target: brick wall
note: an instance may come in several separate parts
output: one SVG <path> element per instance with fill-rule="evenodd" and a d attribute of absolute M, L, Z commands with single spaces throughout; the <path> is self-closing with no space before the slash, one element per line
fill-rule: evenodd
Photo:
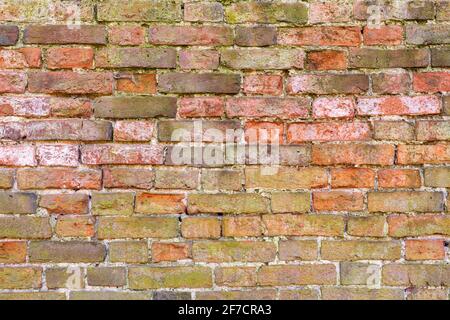
<path fill-rule="evenodd" d="M 448 243 L 450 236 L 449 194 L 450 182 L 450 79 L 450 1 L 380 1 L 377 7 L 372 0 L 338 1 L 220 1 L 214 2 L 129 0 L 33 1 L 5 0 L 0 2 L 0 287 L 0 299 L 399 299 L 449 299 L 450 275 Z M 251 157 L 267 143 L 276 157 L 266 162 Z M 224 162 L 217 154 L 244 147 L 244 157 Z M 177 162 L 176 151 L 192 152 Z M 238 133 L 230 140 L 216 133 Z M 189 133 L 191 140 L 178 137 L 178 132 Z"/>

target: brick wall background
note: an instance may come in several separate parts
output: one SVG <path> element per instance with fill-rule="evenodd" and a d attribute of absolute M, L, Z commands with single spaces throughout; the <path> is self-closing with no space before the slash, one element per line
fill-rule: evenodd
<path fill-rule="evenodd" d="M 449 195 L 450 181 L 450 85 L 450 1 L 378 1 L 366 0 L 344 1 L 219 1 L 215 2 L 127 0 L 36 1 L 2 0 L 0 8 L 0 299 L 362 299 L 449 299 L 450 274 L 448 243 L 450 235 Z M 178 143 L 173 134 L 178 128 L 193 132 L 195 120 L 201 120 L 204 129 L 242 129 L 249 144 L 255 129 L 279 129 L 269 144 L 280 143 L 280 166 L 270 176 L 248 158 L 245 164 L 177 163 L 170 157 Z M 206 150 L 213 140 L 204 134 L 193 150 Z"/>

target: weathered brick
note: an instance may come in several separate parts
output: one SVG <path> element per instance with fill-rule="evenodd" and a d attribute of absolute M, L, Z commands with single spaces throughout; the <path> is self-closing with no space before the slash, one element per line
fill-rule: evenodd
<path fill-rule="evenodd" d="M 287 90 L 289 94 L 308 94 L 306 93 L 315 94 L 361 94 L 367 92 L 369 85 L 369 80 L 367 75 L 359 74 L 305 74 L 303 75 L 292 76 L 288 78 L 288 83 Z"/>
<path fill-rule="evenodd" d="M 406 252 L 405 250 L 406 260 L 443 260 L 445 257 L 445 244 L 443 240 L 406 240 L 405 243 Z"/>
<path fill-rule="evenodd" d="M 333 123 L 329 122 L 325 123 L 296 123 L 288 125 L 287 138 L 288 143 L 303 143 L 309 141 L 360 141 L 369 140 L 371 137 L 371 130 L 369 124 L 362 122 Z"/>
<path fill-rule="evenodd" d="M 153 22 L 170 22 L 179 21 L 182 15 L 181 4 L 179 1 L 173 0 L 165 1 L 167 0 L 135 0 L 119 3 L 113 0 L 108 0 L 101 3 L 97 4 L 97 17 L 99 21 L 105 21 L 110 22 L 117 21 L 142 22 L 140 21 Z"/>
<path fill-rule="evenodd" d="M 408 295 L 407 296 L 407 300 L 448 300 L 448 294 L 446 289 L 436 289 L 418 288 L 414 288 L 407 291 Z"/>
<path fill-rule="evenodd" d="M 13 169 L 0 169 L 0 189 L 8 189 L 12 188 L 14 182 L 14 178 L 15 172 Z"/>
<path fill-rule="evenodd" d="M 148 238 L 172 238 L 177 236 L 178 230 L 178 220 L 175 218 L 165 218 L 143 217 L 100 217 L 98 220 L 98 239 L 122 239 L 129 238 L 133 239 Z"/>
<path fill-rule="evenodd" d="M 27 246 L 26 242 L 0 242 L 0 263 L 5 264 L 17 264 L 26 262 L 27 250 Z"/>
<path fill-rule="evenodd" d="M 352 12 L 352 8 L 351 3 L 347 2 L 339 1 L 336 2 L 315 0 L 309 4 L 309 24 L 328 23 L 349 22 L 351 18 Z"/>
<path fill-rule="evenodd" d="M 425 186 L 429 187 L 446 188 L 450 188 L 450 168 L 446 167 L 437 167 L 433 168 L 425 168 L 424 174 L 425 182 Z"/>
<path fill-rule="evenodd" d="M 343 217 L 334 215 L 291 215 L 288 214 L 284 215 L 264 215 L 262 218 L 268 236 L 342 236 L 344 231 L 345 223 Z"/>
<path fill-rule="evenodd" d="M 223 236 L 228 237 L 239 237 L 262 236 L 263 232 L 261 217 L 257 216 L 243 216 L 237 217 L 229 216 L 223 218 L 223 225 L 222 230 Z"/>
<path fill-rule="evenodd" d="M 205 241 L 201 242 L 195 242 L 192 249 L 194 261 L 203 262 L 269 262 L 274 260 L 276 255 L 276 248 L 274 244 L 270 242 L 252 241 Z"/>
<path fill-rule="evenodd" d="M 228 117 L 246 117 L 253 118 L 272 117 L 280 119 L 302 118 L 306 118 L 309 112 L 310 98 L 300 98 L 296 99 L 290 98 L 249 98 L 230 98 L 226 100 L 226 113 Z"/>
<path fill-rule="evenodd" d="M 152 258 L 152 262 L 172 261 L 176 261 L 189 259 L 191 255 L 190 253 L 191 249 L 189 244 L 185 243 L 153 243 L 151 248 Z"/>
<path fill-rule="evenodd" d="M 19 30 L 17 26 L 9 25 L 4 25 L 0 26 L 0 46 L 9 46 L 14 45 L 17 43 L 19 36 Z"/>
<path fill-rule="evenodd" d="M 378 183 L 379 187 L 384 188 L 419 188 L 421 185 L 421 179 L 419 170 L 407 169 L 384 169 L 379 171 L 378 172 Z"/>
<path fill-rule="evenodd" d="M 392 140 L 407 141 L 414 140 L 415 136 L 415 132 L 414 124 L 403 121 L 374 121 L 374 138 L 377 140 Z"/>
<path fill-rule="evenodd" d="M 85 273 L 84 269 L 80 268 L 66 268 L 52 267 L 46 269 L 45 275 L 46 279 L 46 284 L 49 289 L 58 289 L 62 288 L 77 289 L 82 289 L 85 287 L 84 282 Z M 79 278 L 73 275 L 80 275 L 81 277 Z"/>
<path fill-rule="evenodd" d="M 82 262 L 87 263 L 100 262 L 104 261 L 106 254 L 106 249 L 103 244 L 94 242 L 67 242 L 45 241 L 39 242 L 31 242 L 29 246 L 29 258 L 31 262 L 38 263 L 48 263 L 52 262 L 57 263 L 71 263 Z"/>
<path fill-rule="evenodd" d="M 364 210 L 364 194 L 360 192 L 356 191 L 323 191 L 319 192 L 313 192 L 313 207 L 315 211 L 360 211 Z"/>
<path fill-rule="evenodd" d="M 445 92 L 450 91 L 450 72 L 426 72 L 422 73 L 415 73 L 413 76 L 413 87 L 416 92 L 423 92 L 430 93 Z"/>
<path fill-rule="evenodd" d="M 32 193 L 7 192 L 0 192 L 0 214 L 32 214 L 36 212 L 37 206 L 37 195 Z"/>
<path fill-rule="evenodd" d="M 250 287 L 255 286 L 257 282 L 256 273 L 256 269 L 252 267 L 221 267 L 215 269 L 215 281 L 219 286 L 232 287 Z"/>
<path fill-rule="evenodd" d="M 98 25 L 80 25 L 75 28 L 71 28 L 70 26 L 62 25 L 33 25 L 25 28 L 24 33 L 24 38 L 23 40 L 25 44 L 88 44 L 97 45 L 106 44 L 106 30 L 104 26 Z"/>
<path fill-rule="evenodd" d="M 261 49 L 250 48 L 246 49 L 226 49 L 221 51 L 221 64 L 232 69 L 240 69 L 263 70 L 272 69 L 281 70 L 295 68 L 302 69 L 304 64 L 304 52 L 300 50 L 274 49 Z"/>
<path fill-rule="evenodd" d="M 429 65 L 430 54 L 428 49 L 395 49 L 391 50 L 381 49 L 373 49 L 360 48 L 356 49 L 351 49 L 349 56 L 349 64 L 350 68 L 408 68 L 425 67 Z"/>
<path fill-rule="evenodd" d="M 136 199 L 135 210 L 137 213 L 150 214 L 181 214 L 185 212 L 186 208 L 184 202 L 185 195 L 181 194 L 160 194 L 142 193 L 137 195 Z"/>
<path fill-rule="evenodd" d="M 220 55 L 219 51 L 211 50 L 194 50 L 190 49 L 188 50 L 184 50 L 180 51 L 179 58 L 179 64 L 182 69 L 207 69 L 212 70 L 217 69 L 219 65 Z"/>
<path fill-rule="evenodd" d="M 225 300 L 238 301 L 252 300 L 263 301 L 271 301 L 276 299 L 276 290 L 270 289 L 252 289 L 245 291 L 241 290 L 229 291 L 204 291 L 196 293 L 196 298 L 199 300 L 217 300 L 221 301 Z"/>
<path fill-rule="evenodd" d="M 155 125 L 152 121 L 116 121 L 114 128 L 114 141 L 150 141 L 152 138 Z"/>
<path fill-rule="evenodd" d="M 346 261 L 369 260 L 398 260 L 401 256 L 401 242 L 395 241 L 364 241 L 355 240 L 351 241 L 323 241 L 321 245 L 321 258 L 327 260 Z"/>
<path fill-rule="evenodd" d="M 398 160 L 397 160 L 399 164 L 435 164 L 446 163 L 450 162 L 450 145 L 444 144 L 436 144 L 434 145 L 399 145 L 398 148 Z"/>
<path fill-rule="evenodd" d="M 52 116 L 61 118 L 72 117 L 89 118 L 92 114 L 92 104 L 90 100 L 85 98 L 50 98 L 49 102 L 50 112 Z"/>
<path fill-rule="evenodd" d="M 284 167 L 280 167 L 276 175 L 264 175 L 260 168 L 256 167 L 248 167 L 245 169 L 246 183 L 246 188 L 289 189 L 318 188 L 324 187 L 328 185 L 328 178 L 326 170 L 319 168 L 306 168 Z"/>
<path fill-rule="evenodd" d="M 96 66 L 102 68 L 176 68 L 176 50 L 169 48 L 149 48 L 127 47 L 125 48 L 104 48 L 97 51 L 95 58 Z"/>
<path fill-rule="evenodd" d="M 181 142 L 192 141 L 215 142 L 222 142 L 227 136 L 227 130 L 237 130 L 241 128 L 241 125 L 239 121 L 230 120 L 220 121 L 193 121 L 189 120 L 179 121 L 170 121 L 162 120 L 158 122 L 158 140 L 164 142 Z"/>
<path fill-rule="evenodd" d="M 318 245 L 317 241 L 311 240 L 289 240 L 287 241 L 281 241 L 279 244 L 279 259 L 286 261 L 298 260 L 305 261 L 310 261 L 317 260 L 318 254 Z"/>
<path fill-rule="evenodd" d="M 42 269 L 35 267 L 26 267 L 20 268 L 4 267 L 0 269 L 0 289 L 39 289 L 42 284 Z"/>
<path fill-rule="evenodd" d="M 283 77 L 276 75 L 267 75 L 260 74 L 256 75 L 249 75 L 245 76 L 243 85 L 243 89 L 246 94 L 265 95 L 271 95 L 276 96 L 281 95 L 283 88 Z"/>
<path fill-rule="evenodd" d="M 51 48 L 47 50 L 47 65 L 49 69 L 69 69 L 76 68 L 93 69 L 94 52 L 92 48 Z"/>
<path fill-rule="evenodd" d="M 36 150 L 36 156 L 40 165 L 45 166 L 63 166 L 74 167 L 78 166 L 79 162 L 78 160 L 79 156 L 79 150 L 78 146 L 74 145 L 39 145 Z"/>
<path fill-rule="evenodd" d="M 415 286 L 419 287 L 430 286 L 436 287 L 443 286 L 448 286 L 450 282 L 450 269 L 448 265 L 428 265 L 406 264 L 391 264 L 383 266 L 383 284 L 391 286 Z"/>
<path fill-rule="evenodd" d="M 319 300 L 319 294 L 318 290 L 314 289 L 303 289 L 287 290 L 281 289 L 280 292 L 279 296 L 280 300 L 306 300 L 308 301 Z"/>
<path fill-rule="evenodd" d="M 431 51 L 431 65 L 434 67 L 449 67 L 450 65 L 450 49 L 445 47 L 441 47 L 443 48 L 432 48 Z"/>
<path fill-rule="evenodd" d="M 424 44 L 446 44 L 450 43 L 450 31 L 447 26 L 443 24 L 423 25 L 417 25 L 414 24 L 406 26 L 406 42 L 409 44 L 421 45 Z"/>
<path fill-rule="evenodd" d="M 355 102 L 353 98 L 339 98 L 323 97 L 319 97 L 314 100 L 312 106 L 313 118 L 353 118 L 355 114 L 355 110 L 356 106 Z"/>
<path fill-rule="evenodd" d="M 394 157 L 395 151 L 393 145 L 381 145 L 359 144 L 352 144 L 338 145 L 328 144 L 326 145 L 314 145 L 312 151 L 312 160 L 314 164 L 323 165 L 348 164 L 359 165 L 363 164 L 372 165 L 392 165 L 394 162 Z"/>
<path fill-rule="evenodd" d="M 225 169 L 221 170 L 203 170 L 201 177 L 201 182 L 203 190 L 227 190 L 238 191 L 242 190 L 243 180 L 243 172 L 239 170 L 230 170 Z"/>
<path fill-rule="evenodd" d="M 273 213 L 305 213 L 310 211 L 311 205 L 311 197 L 309 193 L 303 192 L 278 192 L 271 194 L 271 205 Z"/>
<path fill-rule="evenodd" d="M 117 262 L 136 264 L 144 263 L 148 262 L 149 256 L 148 250 L 147 241 L 120 241 L 116 242 L 109 242 L 109 258 L 110 262 L 115 263 L 119 263 Z"/>
<path fill-rule="evenodd" d="M 123 192 L 119 193 L 92 193 L 91 197 L 92 215 L 132 215 L 134 210 L 134 201 L 135 197 L 134 193 L 128 192 Z"/>
<path fill-rule="evenodd" d="M 399 216 L 391 216 L 388 218 L 389 228 L 389 236 L 400 238 L 407 237 L 441 235 L 448 236 L 450 233 L 450 217 L 446 216 L 429 215 L 413 216 L 397 215 Z"/>
<path fill-rule="evenodd" d="M 252 214 L 268 213 L 269 200 L 258 194 L 246 193 L 237 193 L 235 194 L 188 194 L 188 211 L 190 214 L 207 213 L 242 214 Z"/>
<path fill-rule="evenodd" d="M 121 267 L 97 267 L 93 268 L 87 268 L 87 281 L 88 285 L 93 286 L 121 287 L 126 284 L 126 269 Z"/>
<path fill-rule="evenodd" d="M 1 293 L 0 295 L 0 299 L 3 300 L 14 300 L 29 301 L 48 300 L 52 301 L 59 300 L 66 300 L 66 294 L 62 292 L 53 292 L 48 291 L 50 292 L 13 292 Z"/>
<path fill-rule="evenodd" d="M 41 67 L 41 48 L 29 48 L 24 48 L 9 50 L 0 50 L 0 67 L 6 69 L 14 69 L 33 68 L 37 68 Z"/>
<path fill-rule="evenodd" d="M 106 291 L 71 291 L 69 299 L 72 300 L 82 300 L 91 301 L 95 300 L 99 301 L 103 300 L 108 301 L 112 301 L 116 300 L 118 301 L 129 300 L 133 301 L 138 300 L 149 300 L 149 295 L 146 293 L 135 292 L 115 291 Z"/>
<path fill-rule="evenodd" d="M 409 92 L 411 85 L 411 81 L 410 76 L 407 72 L 395 73 L 383 72 L 385 73 L 379 73 L 371 75 L 372 81 L 372 87 L 374 92 L 378 94 L 405 94 Z"/>
<path fill-rule="evenodd" d="M 0 71 L 0 93 L 24 93 L 27 85 L 27 76 L 25 73 L 13 71 Z"/>
<path fill-rule="evenodd" d="M 18 187 L 23 190 L 36 189 L 71 189 L 75 190 L 84 189 L 92 189 L 96 190 L 101 188 L 101 171 L 93 169 L 85 169 L 81 168 L 77 169 L 67 168 L 30 168 L 28 169 L 20 169 L 17 173 L 17 179 Z"/>
<path fill-rule="evenodd" d="M 198 266 L 194 267 L 187 266 L 181 267 L 130 267 L 128 272 L 129 284 L 130 289 L 138 290 L 168 288 L 208 288 L 212 287 L 212 272 L 211 268 Z"/>
<path fill-rule="evenodd" d="M 218 97 L 194 97 L 190 98 L 188 97 L 184 97 L 179 100 L 179 106 L 178 113 L 180 117 L 185 118 L 210 117 L 219 117 L 223 116 L 224 112 L 224 102 L 222 98 Z"/>
<path fill-rule="evenodd" d="M 364 43 L 366 45 L 400 45 L 402 42 L 404 37 L 403 35 L 404 33 L 403 26 L 395 25 L 391 25 L 387 26 L 380 26 L 374 27 L 366 26 L 363 31 Z"/>
<path fill-rule="evenodd" d="M 153 187 L 154 183 L 155 174 L 153 170 L 149 169 L 131 168 L 126 168 L 114 167 L 112 168 L 105 168 L 103 171 L 103 183 L 105 188 L 113 188 L 124 189 L 128 188 L 145 189 L 150 189 Z"/>
<path fill-rule="evenodd" d="M 173 93 L 237 93 L 240 91 L 241 81 L 241 76 L 234 74 L 206 73 L 200 74 L 178 73 L 166 73 L 159 76 L 158 84 L 160 92 Z"/>
<path fill-rule="evenodd" d="M 118 92 L 129 93 L 152 94 L 156 93 L 156 74 L 152 73 L 116 73 L 115 75 L 117 90 Z"/>
<path fill-rule="evenodd" d="M 196 3 L 184 3 L 184 20 L 192 22 L 219 22 L 223 21 L 224 15 L 224 10 L 222 4 L 218 2 L 200 2 Z"/>
<path fill-rule="evenodd" d="M 65 71 L 67 72 L 48 72 L 42 71 L 40 72 L 33 72 L 29 73 L 28 88 L 29 91 L 34 93 L 63 94 L 111 94 L 113 89 L 112 88 L 113 78 L 111 73 L 98 72 L 80 73 Z"/>
<path fill-rule="evenodd" d="M 322 51 L 311 51 L 307 53 L 306 64 L 306 69 L 311 70 L 342 70 L 347 69 L 348 64 L 347 61 L 347 57 L 344 51 L 330 50 L 324 50 Z"/>
<path fill-rule="evenodd" d="M 224 26 L 179 26 L 162 25 L 158 26 L 150 27 L 149 32 L 149 41 L 151 44 L 164 45 L 206 45 L 211 46 L 218 45 L 216 46 L 231 45 L 233 42 L 233 33 L 231 28 Z"/>
<path fill-rule="evenodd" d="M 358 168 L 340 168 L 336 169 L 331 169 L 331 188 L 373 188 L 375 183 L 375 173 L 372 169 Z"/>
<path fill-rule="evenodd" d="M 110 27 L 109 32 L 109 36 L 108 36 L 110 44 L 123 45 L 142 45 L 145 41 L 145 30 L 143 27 L 130 25 L 124 25 L 122 26 L 114 26 Z"/>
<path fill-rule="evenodd" d="M 46 239 L 51 237 L 52 233 L 52 228 L 50 224 L 49 218 L 45 217 L 38 217 L 24 216 L 20 217 L 14 216 L 9 217 L 0 217 L 0 238 L 5 239 Z"/>
<path fill-rule="evenodd" d="M 170 291 L 156 291 L 153 296 L 153 300 L 160 301 L 164 301 L 169 300 L 167 301 L 186 300 L 192 300 L 192 296 L 191 292 Z"/>
<path fill-rule="evenodd" d="M 181 233 L 184 238 L 191 239 L 206 239 L 210 238 L 212 239 L 216 239 L 220 238 L 221 234 L 221 222 L 217 218 L 203 217 L 190 217 L 182 219 L 181 229 Z"/>
<path fill-rule="evenodd" d="M 374 11 L 370 6 L 377 5 L 381 13 L 381 17 L 382 21 L 395 19 L 408 20 L 430 20 L 434 19 L 435 14 L 433 2 L 427 1 L 414 1 L 416 0 L 397 2 L 384 0 L 380 2 L 373 0 L 356 0 L 354 4 L 354 15 L 357 20 L 367 20 Z"/>
<path fill-rule="evenodd" d="M 313 46 L 342 46 L 346 47 L 357 46 L 361 45 L 361 31 L 360 27 L 347 27 L 325 26 L 316 26 L 314 27 L 290 28 L 280 28 L 278 32 L 278 43 L 282 45 Z"/>
<path fill-rule="evenodd" d="M 446 0 L 441 0 L 443 1 L 438 1 L 436 4 L 436 19 L 439 21 L 450 21 L 450 2 Z"/>
<path fill-rule="evenodd" d="M 332 285 L 336 283 L 337 274 L 336 273 L 336 267 L 331 264 L 313 264 L 309 265 L 300 265 L 296 266 L 292 265 L 284 265 L 278 266 L 274 265 L 268 266 L 262 266 L 258 271 L 258 284 L 262 286 L 280 286 L 303 285 Z"/>
<path fill-rule="evenodd" d="M 225 21 L 229 23 L 245 23 L 249 22 L 258 23 L 271 23 L 284 22 L 296 24 L 305 24 L 308 20 L 308 9 L 305 3 L 290 3 L 284 2 L 280 3 L 272 2 L 262 2 L 250 1 L 248 2 L 240 2 L 231 4 L 225 8 Z"/>
<path fill-rule="evenodd" d="M 424 141 L 433 141 L 446 140 L 450 140 L 450 121 L 420 121 L 416 123 L 416 130 L 417 140 Z"/>
<path fill-rule="evenodd" d="M 155 187 L 158 189 L 197 189 L 199 182 L 200 171 L 197 169 L 169 169 L 161 169 L 157 168 L 155 172 L 156 173 L 155 182 Z"/>
<path fill-rule="evenodd" d="M 361 237 L 384 237 L 386 234 L 386 218 L 382 216 L 358 217 L 357 216 L 348 218 L 347 228 L 347 232 L 349 235 Z"/>
<path fill-rule="evenodd" d="M 58 218 L 55 229 L 55 234 L 59 237 L 71 237 L 86 238 L 90 238 L 94 237 L 95 233 L 95 220 L 91 217 L 86 216 L 72 217 L 63 217 Z"/>
<path fill-rule="evenodd" d="M 371 212 L 439 212 L 444 210 L 444 201 L 443 194 L 438 192 L 407 192 L 397 191 L 395 192 L 372 192 L 368 194 L 368 210 Z"/>
<path fill-rule="evenodd" d="M 89 145 L 84 145 L 81 150 L 81 162 L 88 165 L 109 164 L 162 164 L 163 160 L 164 147 L 160 145 L 135 145 L 113 144 L 96 145 L 93 144 Z"/>
<path fill-rule="evenodd" d="M 379 281 L 381 272 L 381 267 L 377 265 L 373 264 L 352 262 L 340 262 L 340 274 L 341 284 L 346 285 L 371 285 L 375 284 Z"/>
<path fill-rule="evenodd" d="M 322 298 L 325 300 L 404 300 L 404 294 L 403 290 L 399 289 L 382 288 L 380 289 L 354 288 L 338 287 L 322 287 Z"/>
<path fill-rule="evenodd" d="M 277 38 L 277 33 L 275 27 L 267 26 L 258 26 L 252 27 L 238 26 L 235 31 L 236 33 L 235 43 L 239 46 L 247 46 L 251 47 L 262 46 L 268 46 L 276 44 Z"/>
<path fill-rule="evenodd" d="M 79 193 L 66 194 L 64 193 L 60 193 L 58 194 L 44 194 L 40 195 L 39 202 L 39 207 L 46 209 L 48 213 L 55 214 L 88 214 L 89 197 L 87 194 Z"/>

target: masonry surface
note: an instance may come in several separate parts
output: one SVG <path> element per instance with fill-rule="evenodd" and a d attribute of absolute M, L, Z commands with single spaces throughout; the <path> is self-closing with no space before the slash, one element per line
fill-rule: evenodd
<path fill-rule="evenodd" d="M 378 1 L 379 19 L 373 24 L 373 0 L 337 1 L 152 1 L 146 0 L 0 1 L 0 299 L 448 299 L 450 283 L 449 249 L 450 233 L 450 71 L 450 1 Z M 207 129 L 242 129 L 249 144 L 251 129 L 278 129 L 279 134 L 268 143 L 279 143 L 280 162 L 271 176 L 265 174 L 262 166 L 245 158 L 243 163 L 175 163 L 171 155 L 178 142 L 172 134 L 178 129 L 192 131 L 197 120 Z M 205 136 L 194 148 L 205 149 L 214 141 Z"/>

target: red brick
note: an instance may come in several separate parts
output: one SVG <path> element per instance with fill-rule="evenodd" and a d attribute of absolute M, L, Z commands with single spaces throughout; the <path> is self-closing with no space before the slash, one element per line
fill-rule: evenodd
<path fill-rule="evenodd" d="M 0 263 L 5 264 L 17 264 L 26 262 L 27 250 L 27 246 L 26 242 L 0 242 Z"/>
<path fill-rule="evenodd" d="M 191 255 L 190 250 L 191 252 L 190 245 L 186 243 L 153 243 L 151 248 L 152 262 L 175 261 L 184 260 L 189 259 Z"/>
<path fill-rule="evenodd" d="M 404 34 L 403 27 L 399 25 L 390 25 L 388 26 L 380 26 L 372 28 L 368 26 L 365 27 L 363 32 L 364 42 L 365 45 L 398 45 L 402 43 L 404 37 L 403 34 Z"/>
<path fill-rule="evenodd" d="M 140 45 L 144 43 L 145 39 L 145 30 L 143 27 L 135 26 L 129 26 L 125 25 L 123 26 L 114 26 L 110 27 L 109 32 L 109 43 L 117 45 Z"/>
<path fill-rule="evenodd" d="M 0 50 L 0 68 L 9 69 L 37 68 L 41 67 L 41 48 L 29 48 L 24 48 L 12 50 Z"/>
<path fill-rule="evenodd" d="M 378 183 L 379 187 L 384 188 L 420 188 L 421 184 L 420 172 L 418 170 L 406 169 L 386 169 L 378 171 Z"/>
<path fill-rule="evenodd" d="M 114 141 L 150 141 L 153 136 L 153 133 L 155 128 L 155 124 L 150 121 L 116 121 L 114 128 Z"/>
<path fill-rule="evenodd" d="M 378 94 L 405 94 L 409 92 L 411 85 L 411 81 L 410 76 L 407 72 L 401 73 L 378 73 L 372 75 L 372 83 L 373 91 Z"/>
<path fill-rule="evenodd" d="M 334 22 L 332 23 L 345 22 L 349 22 L 351 18 L 352 12 L 352 8 L 351 3 L 316 0 L 310 3 L 309 12 L 309 24 L 327 23 Z"/>
<path fill-rule="evenodd" d="M 406 252 L 406 260 L 443 260 L 445 257 L 445 242 L 442 240 L 405 240 Z"/>
<path fill-rule="evenodd" d="M 184 200 L 185 196 L 182 194 L 160 194 L 140 193 L 136 198 L 135 210 L 137 213 L 148 214 L 180 214 L 185 213 L 186 209 L 186 205 L 184 204 Z"/>
<path fill-rule="evenodd" d="M 344 168 L 340 169 L 331 169 L 331 188 L 373 188 L 375 183 L 375 173 L 372 169 L 358 168 Z"/>
<path fill-rule="evenodd" d="M 53 214 L 88 214 L 89 197 L 87 194 L 79 193 L 67 194 L 61 193 L 59 194 L 45 194 L 40 196 L 39 206 L 47 210 L 48 213 Z"/>
<path fill-rule="evenodd" d="M 347 69 L 347 59 L 346 55 L 344 51 L 325 50 L 323 51 L 311 51 L 307 53 L 306 64 L 306 68 L 309 70 L 343 70 Z"/>
<path fill-rule="evenodd" d="M 286 28 L 280 28 L 278 34 L 278 43 L 282 45 L 315 46 L 359 46 L 361 43 L 361 32 L 359 27 L 348 27 L 323 26 L 319 27 Z"/>
<path fill-rule="evenodd" d="M 287 138 L 288 143 L 302 143 L 308 141 L 358 141 L 369 140 L 371 137 L 371 131 L 370 127 L 367 123 L 359 122 L 355 122 L 351 123 L 297 123 L 288 125 Z"/>
<path fill-rule="evenodd" d="M 265 75 L 259 74 L 261 75 L 251 75 L 245 76 L 244 81 L 244 92 L 247 94 L 266 95 L 270 95 L 277 96 L 282 94 L 283 86 L 283 80 L 282 76 L 274 75 Z"/>
<path fill-rule="evenodd" d="M 97 190 L 101 188 L 101 173 L 99 170 L 87 169 L 57 168 L 36 168 L 34 169 L 20 169 L 17 173 L 17 181 L 19 189 L 25 190 L 30 189 L 71 189 L 75 190 L 84 189 L 95 189 Z"/>
<path fill-rule="evenodd" d="M 231 45 L 233 42 L 233 33 L 231 28 L 223 26 L 161 26 L 150 27 L 149 32 L 149 41 L 151 44 L 180 45 Z"/>
<path fill-rule="evenodd" d="M 94 52 L 92 48 L 50 48 L 47 52 L 47 65 L 49 69 L 67 69 L 78 68 L 91 69 L 93 68 Z"/>
<path fill-rule="evenodd" d="M 75 167 L 79 165 L 79 150 L 77 145 L 38 145 L 36 151 L 36 156 L 38 161 L 40 165 L 45 166 L 64 166 Z"/>
<path fill-rule="evenodd" d="M 450 91 L 450 72 L 425 72 L 423 73 L 415 73 L 413 76 L 413 87 L 416 92 L 425 92 L 430 93 L 445 92 Z"/>
<path fill-rule="evenodd" d="M 355 110 L 356 106 L 355 102 L 353 98 L 339 98 L 323 97 L 315 99 L 312 105 L 313 109 L 313 114 L 314 118 L 353 118 L 355 114 Z"/>
<path fill-rule="evenodd" d="M 129 145 L 107 144 L 105 145 L 86 145 L 81 148 L 81 155 L 82 163 L 90 165 L 107 164 L 163 164 L 164 148 L 159 145 Z"/>
<path fill-rule="evenodd" d="M 223 220 L 223 236 L 228 237 L 249 237 L 253 236 L 255 237 L 263 235 L 263 228 L 262 224 L 261 217 L 257 216 L 253 216 L 251 217 L 225 217 Z"/>
<path fill-rule="evenodd" d="M 362 98 L 358 99 L 357 109 L 358 115 L 416 115 L 439 114 L 441 110 L 441 104 L 438 98 L 434 96 L 428 96 L 402 97 L 394 96 L 396 97 Z"/>
<path fill-rule="evenodd" d="M 189 239 L 216 239 L 220 238 L 221 234 L 221 222 L 217 218 L 203 217 L 187 217 L 182 220 L 181 229 L 181 233 L 184 238 Z"/>
<path fill-rule="evenodd" d="M 450 162 L 450 145 L 444 144 L 438 144 L 434 145 L 398 145 L 398 158 L 397 162 L 400 164 L 435 164 L 446 163 Z"/>
<path fill-rule="evenodd" d="M 115 167 L 117 168 L 105 168 L 103 171 L 103 182 L 105 188 L 115 188 L 124 189 L 128 188 L 145 189 L 151 189 L 154 184 L 155 173 L 152 169 L 128 168 Z"/>
<path fill-rule="evenodd" d="M 313 192 L 313 206 L 316 211 L 363 211 L 365 206 L 364 205 L 364 197 L 363 193 L 359 192 L 335 191 L 329 192 Z"/>
<path fill-rule="evenodd" d="M 93 237 L 95 233 L 95 222 L 94 218 L 82 216 L 78 217 L 67 217 L 62 216 L 57 219 L 56 223 L 55 232 L 57 236 L 62 237 L 67 237 L 88 238 Z"/>
<path fill-rule="evenodd" d="M 12 71 L 0 71 L 0 93 L 24 93 L 27 83 L 27 75 L 24 73 Z"/>
<path fill-rule="evenodd" d="M 151 73 L 147 74 L 120 73 L 115 75 L 116 82 L 117 86 L 117 91 L 127 93 L 131 93 L 152 94 L 156 93 L 156 74 Z"/>
<path fill-rule="evenodd" d="M 287 90 L 289 94 L 305 94 L 309 93 L 314 94 L 335 94 L 339 93 L 346 94 L 361 94 L 366 92 L 369 88 L 369 80 L 367 75 L 359 74 L 305 74 L 290 77 L 288 80 L 288 85 Z"/>
<path fill-rule="evenodd" d="M 7 166 L 32 166 L 36 165 L 35 154 L 35 148 L 30 145 L 0 145 L 0 165 Z"/>
<path fill-rule="evenodd" d="M 212 50 L 195 50 L 189 49 L 191 50 L 184 50 L 179 53 L 179 62 L 181 69 L 202 69 L 213 70 L 218 68 L 219 64 L 219 60 L 220 56 L 218 51 Z"/>
<path fill-rule="evenodd" d="M 187 97 L 180 98 L 178 113 L 182 118 L 213 117 L 222 117 L 224 113 L 224 102 L 222 98 L 218 97 L 195 97 L 191 98 Z"/>

